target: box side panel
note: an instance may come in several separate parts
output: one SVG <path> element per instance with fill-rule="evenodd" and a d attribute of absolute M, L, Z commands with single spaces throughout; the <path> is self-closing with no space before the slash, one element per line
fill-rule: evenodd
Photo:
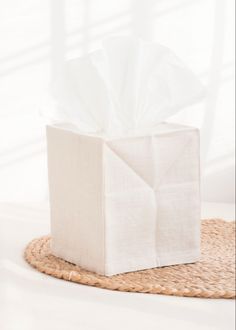
<path fill-rule="evenodd" d="M 199 160 L 199 133 L 197 129 L 183 128 L 183 130 L 175 130 L 162 134 L 133 139 L 125 139 L 107 142 L 105 156 L 105 209 L 106 219 L 105 223 L 106 241 L 106 275 L 108 275 L 168 265 L 193 262 L 198 259 L 200 252 L 200 213 Z"/>
<path fill-rule="evenodd" d="M 199 132 L 196 128 L 188 131 L 179 132 L 168 136 L 156 137 L 154 145 L 156 149 L 154 153 L 155 157 L 156 170 L 155 185 L 157 212 L 156 224 L 156 249 L 159 266 L 193 262 L 197 261 L 200 255 L 200 191 Z"/>
<path fill-rule="evenodd" d="M 52 249 L 54 254 L 71 262 L 93 271 L 103 273 L 104 269 L 104 232 L 102 212 L 102 140 L 92 137 L 82 136 L 72 132 L 48 126 L 47 128 L 48 158 L 49 186 L 50 192 L 51 218 Z"/>

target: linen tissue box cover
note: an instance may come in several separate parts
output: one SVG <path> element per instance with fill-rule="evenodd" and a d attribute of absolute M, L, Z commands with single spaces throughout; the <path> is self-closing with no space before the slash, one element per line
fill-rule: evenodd
<path fill-rule="evenodd" d="M 203 93 L 202 86 L 194 75 L 165 47 L 126 37 L 115 37 L 104 41 L 102 49 L 84 57 L 66 62 L 63 75 L 54 85 L 54 91 L 58 104 L 58 111 L 53 123 L 47 126 L 49 189 L 50 193 L 52 251 L 55 255 L 89 270 L 108 276 L 121 273 L 175 264 L 195 262 L 200 256 L 200 209 L 199 132 L 197 128 L 162 122 L 168 117 L 201 97 Z"/>

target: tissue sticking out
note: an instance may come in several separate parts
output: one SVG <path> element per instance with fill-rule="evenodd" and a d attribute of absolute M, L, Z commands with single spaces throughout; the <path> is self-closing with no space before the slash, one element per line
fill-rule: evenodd
<path fill-rule="evenodd" d="M 102 42 L 102 48 L 83 57 L 70 60 L 65 62 L 60 79 L 53 81 L 52 92 L 57 104 L 57 110 L 54 120 L 63 119 L 64 122 L 72 125 L 81 132 L 105 135 L 123 135 L 135 133 L 154 127 L 187 106 L 201 99 L 204 93 L 203 87 L 198 79 L 181 61 L 174 53 L 164 46 L 154 43 L 150 43 L 131 37 L 110 37 Z"/>

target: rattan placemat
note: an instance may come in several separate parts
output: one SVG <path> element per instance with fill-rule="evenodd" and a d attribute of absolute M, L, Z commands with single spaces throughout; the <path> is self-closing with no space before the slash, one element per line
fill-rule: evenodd
<path fill-rule="evenodd" d="M 156 268 L 140 271 L 116 275 L 109 277 L 99 275 L 85 270 L 75 265 L 65 261 L 52 255 L 50 249 L 50 235 L 35 239 L 26 247 L 24 256 L 28 263 L 41 272 L 58 278 L 83 284 L 113 290 L 182 296 L 212 298 L 235 298 L 235 222 L 227 222 L 223 220 L 215 219 L 202 221 L 201 237 L 202 243 L 201 247 L 202 253 L 200 261 L 196 263 Z"/>

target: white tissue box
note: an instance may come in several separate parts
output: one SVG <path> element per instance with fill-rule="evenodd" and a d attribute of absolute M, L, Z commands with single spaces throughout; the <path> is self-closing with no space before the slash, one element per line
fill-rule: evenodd
<path fill-rule="evenodd" d="M 105 275 L 109 275 L 169 265 L 194 262 L 199 258 L 200 250 L 200 206 L 199 171 L 199 131 L 195 128 L 171 124 L 159 124 L 154 131 L 142 136 L 133 136 L 118 138 L 105 138 L 80 134 L 74 131 L 61 127 L 47 126 L 49 184 L 50 192 L 51 218 L 52 251 L 55 255 L 89 270 Z"/>

